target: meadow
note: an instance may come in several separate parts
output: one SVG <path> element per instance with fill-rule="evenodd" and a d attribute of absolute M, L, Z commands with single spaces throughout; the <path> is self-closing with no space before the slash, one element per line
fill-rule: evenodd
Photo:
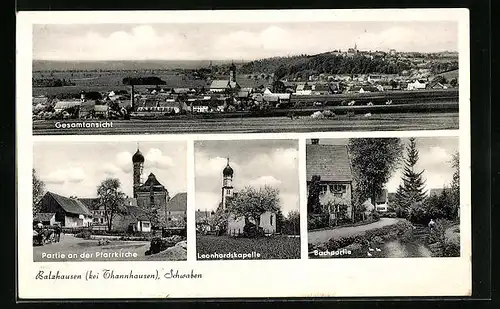
<path fill-rule="evenodd" d="M 227 236 L 211 236 L 206 235 L 202 236 L 197 236 L 197 254 L 210 254 L 215 253 L 219 254 L 234 253 L 248 253 L 253 252 L 260 253 L 260 259 L 300 259 L 301 246 L 299 237 L 277 236 L 273 236 L 258 238 L 239 238 Z"/>

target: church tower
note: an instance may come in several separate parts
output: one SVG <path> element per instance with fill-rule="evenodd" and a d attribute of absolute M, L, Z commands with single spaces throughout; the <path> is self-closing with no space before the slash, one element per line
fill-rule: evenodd
<path fill-rule="evenodd" d="M 133 168 L 133 197 L 137 199 L 137 188 L 141 186 L 143 181 L 143 175 L 144 161 L 145 161 L 144 157 L 140 151 L 139 149 L 139 145 L 138 144 L 136 153 L 132 156 Z"/>
<path fill-rule="evenodd" d="M 230 167 L 229 162 L 229 158 L 227 158 L 227 164 L 225 168 L 223 170 L 223 174 L 222 195 L 222 209 L 226 209 L 228 202 L 228 197 L 229 199 L 233 197 L 233 186 L 232 182 L 234 173 L 232 168 Z"/>
<path fill-rule="evenodd" d="M 236 82 L 236 67 L 233 61 L 230 67 L 229 78 L 229 82 L 232 83 Z"/>

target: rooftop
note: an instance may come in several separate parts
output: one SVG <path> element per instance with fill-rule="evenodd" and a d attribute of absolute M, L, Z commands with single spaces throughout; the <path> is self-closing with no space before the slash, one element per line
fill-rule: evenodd
<path fill-rule="evenodd" d="M 347 146 L 343 145 L 311 144 L 307 144 L 306 147 L 306 176 L 308 181 L 310 181 L 313 175 L 321 176 L 321 181 L 333 181 L 344 182 L 353 180 Z"/>

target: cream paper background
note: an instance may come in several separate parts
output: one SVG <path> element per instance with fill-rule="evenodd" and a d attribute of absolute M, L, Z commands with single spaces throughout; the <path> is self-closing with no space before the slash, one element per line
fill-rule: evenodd
<path fill-rule="evenodd" d="M 420 296 L 471 296 L 471 223 L 470 168 L 469 15 L 466 9 L 437 9 L 413 10 L 392 10 L 236 11 L 124 12 L 20 12 L 17 16 L 17 87 L 16 91 L 17 127 L 17 206 L 18 294 L 20 299 L 47 298 L 63 299 L 80 298 L 163 298 L 273 297 Z M 460 129 L 441 131 L 351 132 L 260 134 L 181 135 L 57 136 L 32 136 L 31 103 L 32 25 L 48 23 L 141 23 L 230 22 L 335 21 L 420 21 L 437 20 L 457 21 L 459 30 L 459 53 Z M 186 140 L 188 161 L 188 260 L 167 262 L 33 262 L 31 227 L 32 180 L 31 171 L 33 164 L 32 141 L 132 141 Z M 307 260 L 307 236 L 305 166 L 305 138 L 407 137 L 412 136 L 460 136 L 461 217 L 461 258 L 429 258 L 331 259 Z M 296 260 L 234 261 L 196 261 L 194 218 L 194 170 L 193 141 L 200 139 L 258 139 L 299 139 L 299 161 L 302 259 Z M 124 272 L 132 270 L 137 273 L 159 270 L 177 269 L 181 272 L 194 272 L 203 274 L 203 279 L 121 280 L 34 280 L 39 270 L 67 273 L 83 273 L 87 270 L 101 272 L 104 268 Z"/>

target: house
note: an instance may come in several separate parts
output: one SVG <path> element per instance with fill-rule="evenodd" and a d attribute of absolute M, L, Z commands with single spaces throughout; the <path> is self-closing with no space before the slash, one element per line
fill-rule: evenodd
<path fill-rule="evenodd" d="M 88 208 L 80 201 L 78 199 L 65 197 L 48 191 L 39 202 L 40 213 L 55 213 L 55 221 L 60 222 L 62 227 L 80 227 L 89 226 L 92 222 L 92 214 Z"/>
<path fill-rule="evenodd" d="M 98 118 L 102 118 L 106 119 L 109 117 L 109 113 L 110 109 L 108 105 L 95 105 L 94 108 L 93 113 L 94 111 L 94 116 Z"/>
<path fill-rule="evenodd" d="M 213 80 L 209 88 L 211 92 L 222 92 L 234 90 L 236 91 L 240 89 L 241 89 L 241 87 L 236 80 L 236 67 L 233 62 L 230 68 L 229 76 L 229 80 Z"/>
<path fill-rule="evenodd" d="M 95 104 L 96 104 L 95 100 L 88 100 L 90 101 L 82 102 L 82 104 L 80 106 L 79 113 L 79 117 L 82 118 L 91 118 L 94 116 L 94 112 Z"/>
<path fill-rule="evenodd" d="M 448 89 L 449 87 L 449 85 L 440 83 L 441 82 L 435 81 L 433 81 L 428 84 L 427 84 L 426 88 L 429 89 Z"/>
<path fill-rule="evenodd" d="M 371 85 L 365 85 L 363 86 L 351 86 L 353 87 L 349 88 L 349 92 L 354 93 L 361 93 L 372 92 L 376 92 L 380 91 L 379 88 L 376 87 Z"/>
<path fill-rule="evenodd" d="M 119 211 L 116 211 L 113 217 L 112 230 L 117 231 L 126 231 L 151 232 L 151 223 L 145 212 L 138 207 L 136 199 L 127 197 Z M 99 198 L 78 198 L 79 201 L 86 205 L 92 214 L 92 228 L 97 229 L 107 229 L 106 209 L 103 205 L 99 205 Z"/>
<path fill-rule="evenodd" d="M 329 207 L 328 210 L 331 219 L 337 219 L 339 210 L 333 207 L 332 203 L 344 203 L 347 207 L 346 214 L 347 218 L 352 218 L 352 186 L 353 180 L 351 164 L 349 157 L 348 150 L 346 145 L 335 145 L 319 144 L 319 139 L 312 139 L 312 143 L 306 146 L 306 173 L 308 193 L 313 177 L 319 177 L 320 187 L 320 204 L 325 207 Z"/>
<path fill-rule="evenodd" d="M 384 213 L 388 211 L 388 206 L 389 202 L 388 197 L 388 193 L 387 189 L 384 189 L 376 196 L 375 201 L 375 210 L 378 212 Z"/>
<path fill-rule="evenodd" d="M 158 104 L 157 109 L 159 112 L 166 113 L 172 113 L 176 114 L 180 113 L 181 109 L 178 102 L 177 104 L 174 99 L 168 99 L 165 101 L 160 101 Z"/>
<path fill-rule="evenodd" d="M 407 84 L 407 90 L 412 90 L 425 89 L 427 85 L 427 83 L 423 80 L 416 80 Z"/>
<path fill-rule="evenodd" d="M 54 109 L 56 113 L 59 113 L 64 111 L 70 108 L 77 108 L 79 109 L 82 104 L 82 101 L 80 100 L 73 100 L 71 101 L 59 101 L 55 104 Z"/>
<path fill-rule="evenodd" d="M 34 216 L 33 221 L 34 224 L 40 222 L 45 226 L 51 226 L 55 225 L 56 222 L 55 213 L 38 213 Z"/>
<path fill-rule="evenodd" d="M 208 103 L 197 101 L 198 102 L 194 102 L 191 107 L 193 113 L 205 113 L 209 112 L 209 107 Z"/>
<path fill-rule="evenodd" d="M 187 192 L 177 193 L 172 199 L 168 201 L 166 209 L 166 227 L 185 227 L 187 220 Z"/>
<path fill-rule="evenodd" d="M 317 95 L 324 95 L 329 94 L 331 93 L 330 89 L 330 85 L 325 83 L 319 83 L 312 85 L 312 92 Z"/>

